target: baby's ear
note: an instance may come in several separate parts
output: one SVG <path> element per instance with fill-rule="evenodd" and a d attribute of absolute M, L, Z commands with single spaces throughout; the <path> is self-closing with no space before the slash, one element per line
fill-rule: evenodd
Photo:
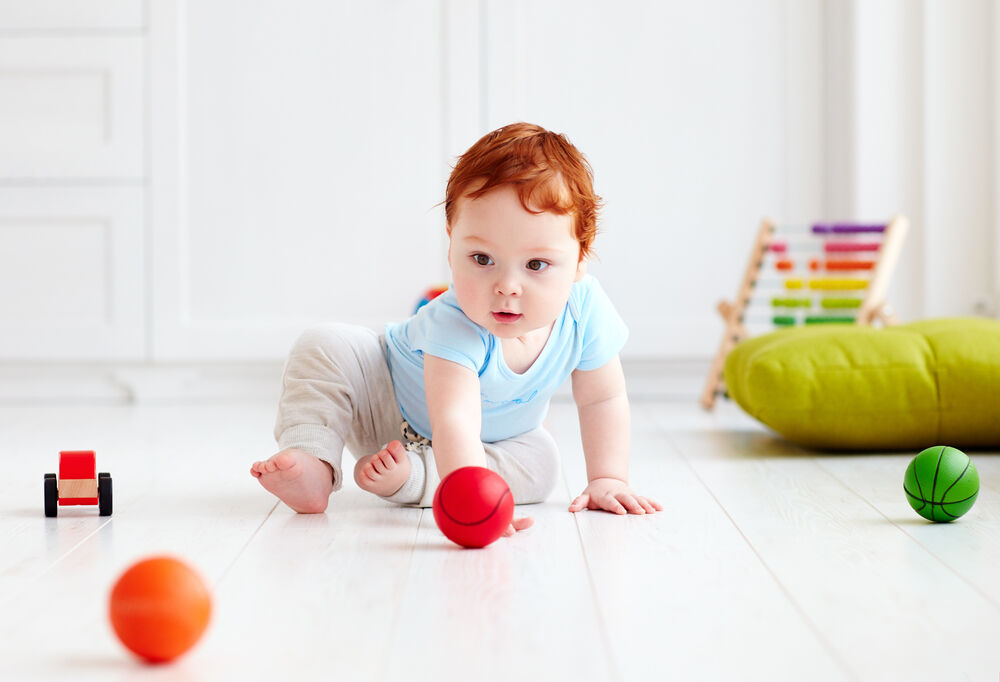
<path fill-rule="evenodd" d="M 580 258 L 578 264 L 574 282 L 579 282 L 583 278 L 586 273 L 587 269 L 587 263 L 588 261 L 584 258 Z"/>

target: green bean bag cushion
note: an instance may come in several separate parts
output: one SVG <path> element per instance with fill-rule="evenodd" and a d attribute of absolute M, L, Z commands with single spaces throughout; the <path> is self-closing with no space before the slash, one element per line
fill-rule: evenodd
<path fill-rule="evenodd" d="M 728 355 L 723 376 L 729 394 L 746 412 L 788 439 L 812 448 L 843 450 L 918 450 L 938 443 L 958 447 L 1000 447 L 1000 321 L 977 318 L 950 318 L 924 321 L 881 329 L 855 325 L 826 325 L 789 328 L 742 341 Z"/>

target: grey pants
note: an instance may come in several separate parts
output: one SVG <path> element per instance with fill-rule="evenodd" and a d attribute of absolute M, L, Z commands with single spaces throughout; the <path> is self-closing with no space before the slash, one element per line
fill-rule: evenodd
<path fill-rule="evenodd" d="M 402 419 L 387 366 L 385 338 L 366 328 L 343 324 L 334 324 L 307 330 L 295 343 L 286 362 L 274 435 L 281 450 L 295 448 L 312 454 L 332 465 L 334 491 L 343 485 L 342 455 L 345 445 L 356 459 L 377 452 L 390 441 L 401 438 Z M 558 451 L 554 440 L 546 430 L 539 428 L 507 440 L 484 444 L 488 468 L 500 474 L 509 485 L 516 504 L 543 502 L 554 488 L 558 471 Z M 433 456 L 433 446 L 417 446 L 408 450 L 411 466 L 410 477 L 398 492 L 384 499 L 401 504 L 430 507 L 439 479 Z"/>

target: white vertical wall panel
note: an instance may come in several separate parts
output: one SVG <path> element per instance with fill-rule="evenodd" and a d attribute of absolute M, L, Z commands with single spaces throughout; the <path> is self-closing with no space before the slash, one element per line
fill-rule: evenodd
<path fill-rule="evenodd" d="M 562 2 L 490 2 L 488 19 L 489 54 L 488 128 L 516 120 L 528 120 L 567 134 L 593 163 L 598 192 L 606 199 L 602 232 L 596 244 L 599 259 L 592 266 L 633 331 L 626 352 L 645 356 L 704 357 L 716 343 L 722 328 L 714 303 L 734 294 L 761 217 L 787 221 L 820 216 L 822 159 L 813 151 L 819 147 L 822 104 L 816 99 L 822 72 L 819 3 L 710 1 L 693 6 L 683 1 L 609 3 L 589 0 L 575 3 L 569 13 Z"/>
<path fill-rule="evenodd" d="M 820 37 L 822 45 L 822 70 L 820 75 L 823 86 L 823 133 L 822 148 L 824 160 L 823 186 L 824 190 L 823 208 L 827 217 L 836 216 L 845 218 L 854 214 L 856 203 L 854 182 L 855 172 L 854 142 L 856 131 L 856 72 L 859 67 L 857 54 L 855 8 L 855 0 L 831 1 L 822 2 L 823 29 Z"/>
<path fill-rule="evenodd" d="M 143 45 L 140 37 L 28 37 L 0 34 L 0 179 L 137 178 L 143 176 Z"/>
<path fill-rule="evenodd" d="M 782 172 L 780 205 L 773 208 L 769 217 L 793 224 L 802 224 L 829 217 L 829 209 L 825 204 L 825 182 L 836 174 L 826 157 L 823 144 L 826 115 L 829 110 L 825 79 L 817 77 L 825 67 L 823 42 L 825 13 L 823 0 L 794 0 L 781 3 L 781 61 L 783 65 L 781 102 L 782 120 L 781 168 Z"/>
<path fill-rule="evenodd" d="M 249 359 L 282 357 L 295 336 L 307 325 L 334 320 L 379 327 L 408 314 L 424 289 L 438 280 L 444 256 L 442 247 L 443 213 L 436 205 L 444 194 L 442 110 L 442 18 L 438 4 L 379 1 L 263 3 L 242 6 L 238 12 L 221 0 L 178 2 L 155 0 L 151 7 L 153 65 L 153 209 L 155 301 L 154 355 L 158 359 Z"/>
<path fill-rule="evenodd" d="M 993 136 L 994 180 L 992 189 L 993 193 L 993 249 L 992 253 L 993 273 L 993 295 L 991 303 L 986 312 L 995 317 L 1000 317 L 1000 131 L 994 127 Z M 992 31 L 993 55 L 992 104 L 994 113 L 994 121 L 1000 112 L 1000 12 L 995 9 L 993 13 Z"/>
<path fill-rule="evenodd" d="M 141 188 L 76 188 L 0 187 L 0 356 L 6 360 L 136 360 L 144 357 L 144 310 L 143 201 Z"/>
<path fill-rule="evenodd" d="M 842 177 L 828 181 L 840 206 L 860 217 L 871 220 L 899 211 L 911 218 L 911 228 L 889 292 L 889 300 L 903 321 L 995 311 L 997 280 L 997 184 L 996 62 L 997 24 L 995 3 L 980 0 L 958 3 L 883 0 L 877 3 L 856 1 L 830 5 L 844 21 L 827 31 L 828 41 L 849 45 L 847 98 L 838 117 L 845 117 Z"/>
<path fill-rule="evenodd" d="M 124 29 L 135 29 L 143 27 L 144 0 L 0 0 L 0 30 L 32 31 L 37 30 Z"/>
<path fill-rule="evenodd" d="M 482 135 L 487 115 L 485 98 L 488 88 L 487 76 L 489 35 L 490 29 L 486 22 L 489 14 L 482 3 L 459 0 L 447 0 L 442 4 L 443 36 L 443 93 L 445 110 L 442 119 L 448 167 L 445 171 L 450 172 L 450 164 Z"/>
<path fill-rule="evenodd" d="M 923 274 L 926 279 L 924 312 L 928 316 L 972 314 L 978 302 L 991 297 L 995 283 L 995 201 L 990 194 L 996 190 L 994 143 L 997 124 L 993 103 L 995 35 L 993 31 L 995 4 L 986 0 L 971 0 L 959 3 L 926 2 L 924 9 L 924 143 L 925 233 Z"/>
<path fill-rule="evenodd" d="M 441 121 L 444 150 L 442 157 L 442 178 L 447 178 L 457 158 L 482 135 L 486 113 L 484 98 L 487 88 L 485 68 L 487 64 L 485 18 L 482 3 L 465 0 L 444 0 L 442 4 L 443 40 L 442 88 L 443 112 Z M 450 271 L 446 260 L 441 260 L 439 268 L 439 281 L 444 282 L 450 281 Z M 442 253 L 447 251 L 449 242 L 446 231 L 442 230 L 439 234 Z"/>
<path fill-rule="evenodd" d="M 924 196 L 938 191 L 937 187 L 924 185 L 923 167 L 924 151 L 924 82 L 921 56 L 924 42 L 922 4 L 907 0 L 885 0 L 875 3 L 856 3 L 852 27 L 856 52 L 853 71 L 854 93 L 850 115 L 854 124 L 850 155 L 855 165 L 844 178 L 852 183 L 853 215 L 870 221 L 885 220 L 897 213 L 905 214 L 910 221 L 910 228 L 887 295 L 888 301 L 901 320 L 909 321 L 923 317 L 926 288 L 936 275 L 924 269 L 924 243 L 926 234 Z"/>

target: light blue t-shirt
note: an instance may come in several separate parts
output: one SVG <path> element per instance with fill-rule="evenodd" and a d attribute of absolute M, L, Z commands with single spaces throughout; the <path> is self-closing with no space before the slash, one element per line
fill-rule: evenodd
<path fill-rule="evenodd" d="M 573 285 L 566 307 L 557 320 L 541 353 L 529 369 L 522 374 L 513 373 L 504 361 L 500 339 L 469 319 L 459 307 L 454 291 L 450 289 L 433 300 L 405 322 L 386 324 L 385 333 L 389 368 L 396 396 L 403 418 L 421 435 L 433 439 L 427 407 L 423 374 L 425 353 L 454 362 L 475 372 L 479 376 L 482 405 L 481 441 L 486 442 L 505 440 L 539 427 L 547 412 L 550 397 L 575 369 L 592 370 L 603 366 L 622 349 L 629 331 L 596 278 L 586 275 Z"/>

